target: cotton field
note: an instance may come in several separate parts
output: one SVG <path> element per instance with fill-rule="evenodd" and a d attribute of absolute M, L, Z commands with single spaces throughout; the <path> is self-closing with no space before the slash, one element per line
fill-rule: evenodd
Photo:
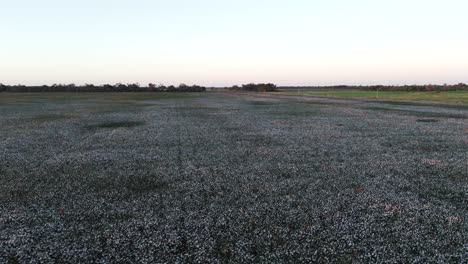
<path fill-rule="evenodd" d="M 404 263 L 463 263 L 468 257 L 468 107 L 457 105 L 422 104 L 333 99 L 237 92 L 209 92 L 201 94 L 48 94 L 4 94 L 0 96 L 0 263 L 102 262 L 161 263 Z"/>

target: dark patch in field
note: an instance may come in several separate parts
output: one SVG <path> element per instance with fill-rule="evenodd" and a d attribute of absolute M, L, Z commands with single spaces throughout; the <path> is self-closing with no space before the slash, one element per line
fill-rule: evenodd
<path fill-rule="evenodd" d="M 418 119 L 415 121 L 425 123 L 432 123 L 439 122 L 439 120 L 435 119 Z"/>
<path fill-rule="evenodd" d="M 450 149 L 450 147 L 446 142 L 438 140 L 422 140 L 415 144 L 413 144 L 407 149 L 418 150 L 425 153 L 436 152 L 442 152 L 446 151 Z"/>
<path fill-rule="evenodd" d="M 73 118 L 73 116 L 69 115 L 51 114 L 42 114 L 44 115 L 39 115 L 32 118 L 33 121 L 40 122 L 44 122 L 61 120 Z"/>
<path fill-rule="evenodd" d="M 212 107 L 202 106 L 198 106 L 200 107 L 176 107 L 171 109 L 184 110 L 191 111 L 195 111 L 194 110 L 196 111 L 209 110 L 216 110 L 216 108 Z"/>
<path fill-rule="evenodd" d="M 415 116 L 419 117 L 438 118 L 451 118 L 460 119 L 464 119 L 468 116 L 466 116 L 462 114 L 449 113 L 433 112 L 422 111 L 397 109 L 384 107 L 366 107 L 363 109 L 375 111 L 380 111 L 399 114 L 402 115 Z"/>
<path fill-rule="evenodd" d="M 241 127 L 231 126 L 225 126 L 223 127 L 222 128 L 222 129 L 228 132 L 237 132 L 242 130 L 242 128 Z"/>
<path fill-rule="evenodd" d="M 311 106 L 317 106 L 321 107 L 332 106 L 336 106 L 338 105 L 343 106 L 343 104 L 333 102 L 323 101 L 307 101 L 303 102 L 297 103 L 300 104 Z"/>
<path fill-rule="evenodd" d="M 10 196 L 12 199 L 23 200 L 24 200 L 30 197 L 31 195 L 31 190 L 27 188 L 23 188 L 21 189 L 17 188 L 10 191 Z"/>
<path fill-rule="evenodd" d="M 85 128 L 92 129 L 106 129 L 125 128 L 130 128 L 144 125 L 146 123 L 144 122 L 131 121 L 128 121 L 124 122 L 106 122 L 94 125 L 85 126 L 87 127 Z"/>
<path fill-rule="evenodd" d="M 284 117 L 307 117 L 316 116 L 321 112 L 316 111 L 312 111 L 298 110 L 294 111 L 288 110 L 290 111 L 280 111 L 276 113 L 273 113 L 277 116 Z"/>
<path fill-rule="evenodd" d="M 448 185 L 446 179 L 450 179 L 451 182 L 463 185 L 466 180 L 467 174 L 456 170 L 454 171 L 428 167 L 425 172 L 411 179 L 410 180 L 413 186 L 413 191 L 417 193 L 421 198 L 430 200 L 433 199 L 448 203 L 462 210 L 467 210 L 468 201 L 468 197 L 466 192 L 454 189 Z"/>
<path fill-rule="evenodd" d="M 89 188 L 93 190 L 98 193 L 103 193 L 113 191 L 121 192 L 129 191 L 132 193 L 144 193 L 165 191 L 170 189 L 169 182 L 162 180 L 156 176 L 150 175 L 151 176 L 143 175 L 145 176 L 136 174 L 132 176 L 114 176 L 108 175 L 104 177 L 100 177 L 92 176 L 88 181 Z"/>
<path fill-rule="evenodd" d="M 248 100 L 249 104 L 256 106 L 269 106 L 277 105 L 281 104 L 275 101 L 249 101 Z"/>
<path fill-rule="evenodd" d="M 468 205 L 468 198 L 465 192 L 455 192 L 452 190 L 446 188 L 444 189 L 440 188 L 442 189 L 437 189 L 430 191 L 427 192 L 427 195 L 431 196 L 437 199 L 446 201 L 455 205 Z"/>
<path fill-rule="evenodd" d="M 386 140 L 380 142 L 380 146 L 387 148 L 391 148 L 395 149 L 396 148 L 417 153 L 425 154 L 429 153 L 446 152 L 453 148 L 448 141 L 435 138 L 422 138 L 414 137 L 416 138 L 402 139 L 398 139 L 394 138 Z"/>
<path fill-rule="evenodd" d="M 100 229 L 102 224 L 108 225 L 110 223 L 118 223 L 126 221 L 132 218 L 131 214 L 123 212 L 119 212 L 110 214 L 106 214 L 93 212 L 86 212 L 78 215 L 74 214 L 69 214 L 66 208 L 61 208 L 58 213 L 61 217 L 63 221 L 70 225 L 77 225 L 86 226 L 92 232 Z"/>
<path fill-rule="evenodd" d="M 239 135 L 235 135 L 235 139 L 236 137 L 237 141 L 241 141 L 248 142 L 255 145 L 263 145 L 267 146 L 274 143 L 277 143 L 275 139 L 269 136 L 257 134 L 241 134 Z"/>
<path fill-rule="evenodd" d="M 20 258 L 16 255 L 9 255 L 8 258 L 8 263 L 11 264 L 17 264 L 21 263 Z"/>
<path fill-rule="evenodd" d="M 136 176 L 134 177 L 128 177 L 125 182 L 124 185 L 127 189 L 133 192 L 138 193 L 161 191 L 169 189 L 169 185 L 167 182 L 160 180 L 156 177 L 147 176 L 143 177 Z"/>

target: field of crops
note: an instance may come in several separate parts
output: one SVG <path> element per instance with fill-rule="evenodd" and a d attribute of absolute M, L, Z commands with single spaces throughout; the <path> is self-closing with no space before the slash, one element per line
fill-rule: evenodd
<path fill-rule="evenodd" d="M 394 263 L 463 262 L 468 258 L 468 107 L 461 105 L 450 106 L 412 103 L 381 102 L 249 93 L 214 92 L 199 94 L 132 93 L 0 94 L 0 263 L 11 262 L 151 262 L 241 263 L 382 262 Z"/>
<path fill-rule="evenodd" d="M 375 100 L 382 100 L 415 101 L 422 101 L 457 104 L 468 104 L 468 91 L 435 92 L 390 92 L 374 91 L 352 90 L 341 90 L 331 89 L 328 91 L 324 90 L 318 91 L 310 91 L 298 89 L 294 91 L 281 92 L 284 95 L 299 95 L 304 96 L 325 97 L 348 98 L 353 98 Z"/>

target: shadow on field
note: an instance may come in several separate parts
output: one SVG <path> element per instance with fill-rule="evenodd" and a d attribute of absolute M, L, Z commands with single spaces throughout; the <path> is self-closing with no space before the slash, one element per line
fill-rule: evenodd
<path fill-rule="evenodd" d="M 136 121 L 122 121 L 120 122 L 105 122 L 97 124 L 91 125 L 86 126 L 87 129 L 92 129 L 90 130 L 97 129 L 106 129 L 125 128 L 130 128 L 139 126 L 143 126 L 145 123 L 146 122 Z"/>

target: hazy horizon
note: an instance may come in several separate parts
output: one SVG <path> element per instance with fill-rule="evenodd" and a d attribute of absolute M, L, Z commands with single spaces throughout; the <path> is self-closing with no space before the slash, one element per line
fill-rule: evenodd
<path fill-rule="evenodd" d="M 468 8 L 468 3 L 460 0 L 436 1 L 374 1 L 367 0 L 349 1 L 340 0 L 324 1 L 255 1 L 239 0 L 235 1 L 209 0 L 192 1 L 184 0 L 162 1 L 112 1 L 108 0 L 69 2 L 54 0 L 36 1 L 24 0 L 3 3 L 0 32 L 0 83 L 34 85 L 61 83 L 93 84 L 138 82 L 144 86 L 149 82 L 175 85 L 182 83 L 219 87 L 252 82 L 271 82 L 282 86 L 359 85 L 452 84 L 468 81 L 468 35 L 464 34 L 467 24 L 464 13 Z"/>

